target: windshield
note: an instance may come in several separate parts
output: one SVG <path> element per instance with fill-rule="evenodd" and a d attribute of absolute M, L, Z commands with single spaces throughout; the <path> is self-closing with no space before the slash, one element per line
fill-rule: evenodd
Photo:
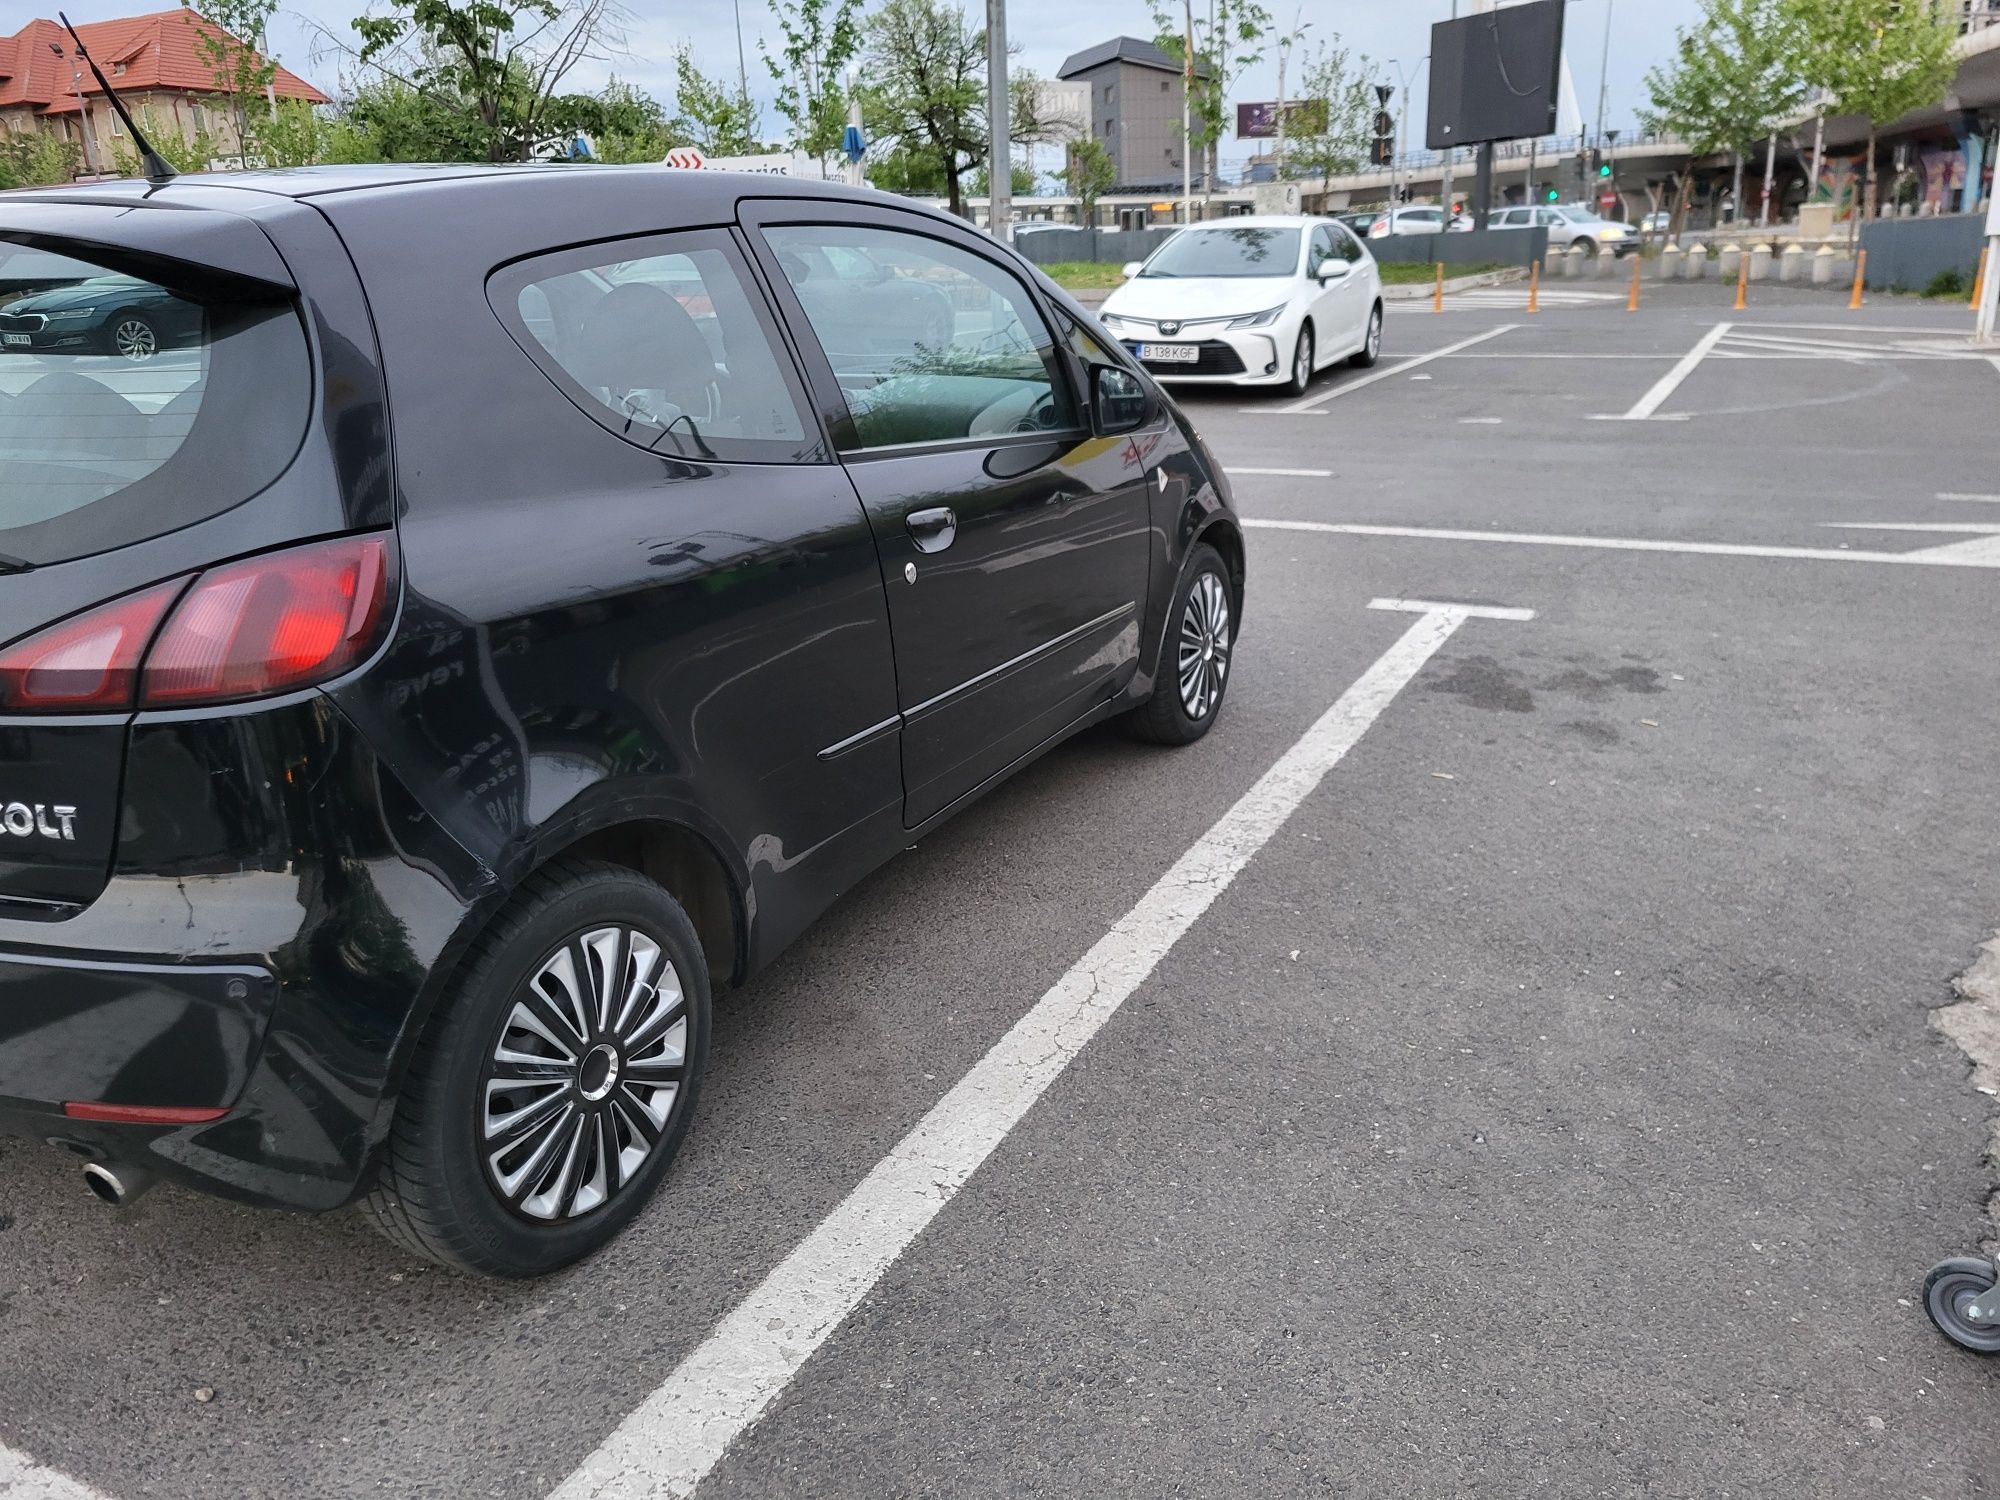
<path fill-rule="evenodd" d="M 0 238 L 0 556 L 31 566 L 67 560 L 165 533 L 247 501 L 282 472 L 304 435 L 312 381 L 304 332 L 289 296 L 232 278 L 225 283 L 192 267 L 171 287 L 93 258 L 120 259 L 119 252 L 66 246 L 60 255 Z"/>
<path fill-rule="evenodd" d="M 1302 232 L 1295 228 L 1244 227 L 1185 230 L 1173 237 L 1148 261 L 1141 273 L 1142 278 L 1259 278 L 1291 276 L 1297 270 Z"/>

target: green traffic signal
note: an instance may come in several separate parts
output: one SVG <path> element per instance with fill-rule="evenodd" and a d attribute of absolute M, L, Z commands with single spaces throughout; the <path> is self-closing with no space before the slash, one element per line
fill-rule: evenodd
<path fill-rule="evenodd" d="M 1604 163 L 1599 166 L 1598 173 L 1599 178 L 1603 179 L 1611 177 L 1612 173 L 1612 166 L 1608 163 Z"/>
<path fill-rule="evenodd" d="M 1546 201 L 1553 203 L 1559 201 L 1559 193 L 1557 189 L 1552 188 L 1547 191 Z"/>

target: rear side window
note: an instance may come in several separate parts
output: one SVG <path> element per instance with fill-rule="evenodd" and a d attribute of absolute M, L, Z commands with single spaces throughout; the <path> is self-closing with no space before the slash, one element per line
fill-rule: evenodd
<path fill-rule="evenodd" d="M 305 433 L 312 390 L 311 356 L 290 291 L 98 247 L 16 244 L 0 233 L 0 556 L 13 564 L 41 565 L 67 560 L 158 536 L 231 508 L 262 490 L 288 466 Z"/>
<path fill-rule="evenodd" d="M 726 231 L 698 231 L 586 248 L 516 264 L 494 275 L 488 298 L 522 344 L 572 401 L 606 428 L 638 446 L 672 456 L 751 462 L 801 461 L 816 455 L 820 444 L 805 419 L 803 398 L 759 292 L 748 282 Z"/>

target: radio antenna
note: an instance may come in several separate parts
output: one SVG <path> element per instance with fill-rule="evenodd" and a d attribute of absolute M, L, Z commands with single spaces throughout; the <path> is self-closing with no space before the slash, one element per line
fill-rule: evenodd
<path fill-rule="evenodd" d="M 156 186 L 164 185 L 179 175 L 154 148 L 140 129 L 133 117 L 83 43 L 75 28 L 60 10 L 59 21 L 72 40 L 76 53 L 86 64 L 140 151 L 146 181 Z M 86 116 L 82 126 L 87 131 L 90 125 Z"/>

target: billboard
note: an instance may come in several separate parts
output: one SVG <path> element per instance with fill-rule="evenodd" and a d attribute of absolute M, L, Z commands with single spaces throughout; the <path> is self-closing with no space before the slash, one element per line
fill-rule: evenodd
<path fill-rule="evenodd" d="M 1556 130 L 1565 0 L 1536 0 L 1501 8 L 1433 25 L 1426 144 L 1432 149 L 1549 135 Z"/>
<path fill-rule="evenodd" d="M 1237 104 L 1236 136 L 1243 139 L 1269 139 L 1276 137 L 1279 105 L 1275 100 Z M 1285 103 L 1285 130 L 1288 137 L 1305 137 L 1323 134 L 1327 131 L 1328 110 L 1326 100 L 1292 100 Z"/>

